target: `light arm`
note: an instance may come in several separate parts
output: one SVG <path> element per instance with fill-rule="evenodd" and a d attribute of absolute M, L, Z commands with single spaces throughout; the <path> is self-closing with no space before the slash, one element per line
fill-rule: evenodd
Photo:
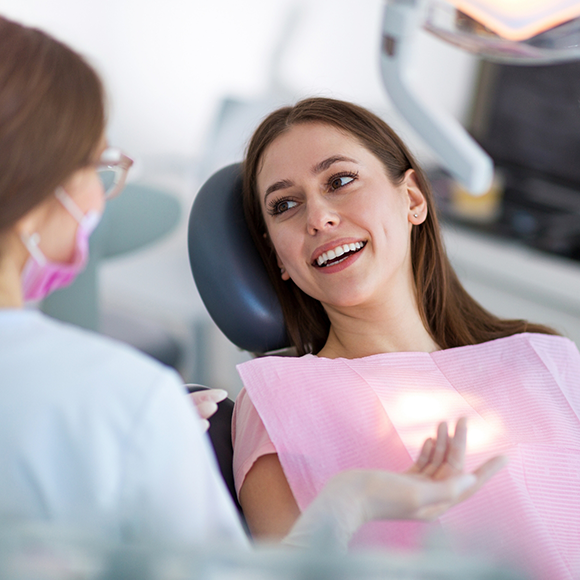
<path fill-rule="evenodd" d="M 471 137 L 456 119 L 449 115 L 432 107 L 411 89 L 408 76 L 410 55 L 410 46 L 420 21 L 421 0 L 393 0 L 385 5 L 383 20 L 383 40 L 381 56 L 381 71 L 384 85 L 394 105 L 413 128 L 439 158 L 445 168 L 468 190 L 474 194 L 483 194 L 490 188 L 493 176 L 493 163 L 490 157 Z"/>

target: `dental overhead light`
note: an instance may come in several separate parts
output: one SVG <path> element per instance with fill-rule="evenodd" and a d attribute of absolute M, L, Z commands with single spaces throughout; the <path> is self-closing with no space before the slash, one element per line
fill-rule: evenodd
<path fill-rule="evenodd" d="M 438 156 L 443 165 L 467 190 L 476 195 L 485 193 L 490 188 L 493 177 L 493 163 L 490 157 L 471 137 L 455 118 L 434 108 L 411 88 L 409 75 L 413 35 L 420 27 L 451 43 L 489 60 L 509 64 L 550 64 L 580 58 L 580 0 L 387 0 L 384 11 L 381 64 L 383 83 L 396 108 Z"/>

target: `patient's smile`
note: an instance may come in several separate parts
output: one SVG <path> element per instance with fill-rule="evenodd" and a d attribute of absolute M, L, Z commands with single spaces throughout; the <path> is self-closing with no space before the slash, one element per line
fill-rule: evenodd
<path fill-rule="evenodd" d="M 319 267 L 326 267 L 340 263 L 351 255 L 360 251 L 366 244 L 366 242 L 356 242 L 354 243 L 340 245 L 335 248 L 322 253 L 314 262 L 313 265 Z"/>

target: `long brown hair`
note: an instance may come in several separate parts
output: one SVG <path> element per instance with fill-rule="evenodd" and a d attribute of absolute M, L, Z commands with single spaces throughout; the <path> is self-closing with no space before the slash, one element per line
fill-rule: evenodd
<path fill-rule="evenodd" d="M 0 17 L 0 235 L 4 233 L 23 216 L 55 191 L 56 187 L 78 170 L 92 161 L 104 130 L 105 122 L 104 95 L 102 85 L 96 73 L 77 53 L 40 30 L 30 28 Z"/>
<path fill-rule="evenodd" d="M 498 318 L 479 305 L 463 288 L 449 262 L 442 241 L 431 188 L 422 169 L 396 133 L 381 119 L 367 110 L 354 104 L 327 98 L 310 98 L 271 113 L 258 127 L 249 143 L 244 163 L 243 203 L 247 223 L 279 299 L 284 314 L 287 332 L 291 342 L 299 355 L 310 352 L 317 353 L 324 345 L 328 336 L 330 322 L 320 302 L 305 294 L 290 280 L 286 282 L 281 280 L 274 249 L 265 235 L 267 231 L 260 206 L 257 188 L 257 177 L 265 150 L 275 139 L 295 125 L 306 123 L 320 123 L 332 126 L 352 136 L 383 163 L 388 177 L 394 185 L 400 185 L 407 169 L 413 169 L 428 207 L 427 218 L 422 224 L 413 227 L 411 237 L 411 255 L 417 302 L 422 320 L 435 342 L 443 349 L 478 343 L 523 332 L 557 333 L 551 329 L 522 320 L 506 320 Z"/>

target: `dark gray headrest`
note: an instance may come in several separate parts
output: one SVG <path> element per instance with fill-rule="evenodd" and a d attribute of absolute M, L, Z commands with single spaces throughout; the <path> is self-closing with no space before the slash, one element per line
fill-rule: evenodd
<path fill-rule="evenodd" d="M 202 299 L 211 317 L 228 339 L 242 349 L 252 352 L 262 353 L 287 347 L 288 343 L 281 308 L 258 252 L 252 240 L 243 215 L 241 164 L 233 164 L 218 171 L 206 181 L 197 195 L 190 214 L 188 237 L 189 258 L 194 279 Z"/>

